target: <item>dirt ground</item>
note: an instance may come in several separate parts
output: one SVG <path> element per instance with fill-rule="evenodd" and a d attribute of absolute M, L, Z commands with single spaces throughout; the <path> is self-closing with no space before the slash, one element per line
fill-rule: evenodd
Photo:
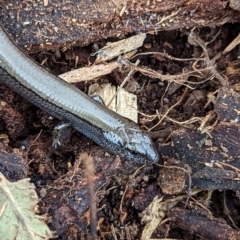
<path fill-rule="evenodd" d="M 128 82 L 125 89 L 138 95 L 139 123 L 144 130 L 148 131 L 156 146 L 160 155 L 160 162 L 153 164 L 149 163 L 143 166 L 133 162 L 127 162 L 114 155 L 107 153 L 84 136 L 72 129 L 67 129 L 63 137 L 61 147 L 55 149 L 51 147 L 54 127 L 59 121 L 53 118 L 4 86 L 0 84 L 0 99 L 2 103 L 0 107 L 0 170 L 9 180 L 14 181 L 27 177 L 35 184 L 39 199 L 39 214 L 47 214 L 49 227 L 56 233 L 58 239 L 90 239 L 90 198 L 88 194 L 87 173 L 89 165 L 96 170 L 93 176 L 97 209 L 97 227 L 99 239 L 184 239 L 188 240 L 205 239 L 240 239 L 239 179 L 240 169 L 240 116 L 240 45 L 235 45 L 232 50 L 226 49 L 240 33 L 240 23 L 235 23 L 213 28 L 204 28 L 162 32 L 147 35 L 143 45 L 129 61 L 134 64 L 138 58 L 140 63 Z M 108 40 L 94 43 L 82 48 L 78 47 L 55 52 L 42 52 L 32 56 L 37 61 L 56 75 L 93 63 L 95 59 L 91 54 L 106 44 Z M 116 69 L 110 74 L 96 80 L 100 83 L 121 84 L 129 71 L 125 69 Z M 75 84 L 84 92 L 92 82 Z"/>

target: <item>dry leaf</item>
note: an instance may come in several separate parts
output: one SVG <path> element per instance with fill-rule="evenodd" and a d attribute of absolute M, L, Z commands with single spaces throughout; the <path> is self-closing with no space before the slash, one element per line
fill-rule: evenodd
<path fill-rule="evenodd" d="M 157 197 L 154 198 L 152 202 L 143 212 L 143 214 L 142 223 L 146 223 L 146 224 L 142 232 L 141 240 L 145 240 L 150 239 L 152 234 L 158 226 L 159 224 L 166 215 L 168 211 L 174 207 L 177 203 L 183 199 L 183 195 L 179 197 L 174 198 L 176 199 L 170 199 L 162 202 L 162 198 L 158 199 Z"/>
<path fill-rule="evenodd" d="M 35 191 L 35 187 L 31 182 L 30 184 L 30 179 L 25 179 L 15 182 L 9 182 L 0 172 L 0 239 L 17 240 L 39 240 L 48 239 L 53 237 L 53 235 L 42 217 L 34 213 L 34 209 L 39 200 Z"/>

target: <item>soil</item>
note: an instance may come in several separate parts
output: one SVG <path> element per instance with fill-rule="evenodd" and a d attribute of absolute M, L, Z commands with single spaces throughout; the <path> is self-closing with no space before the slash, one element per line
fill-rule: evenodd
<path fill-rule="evenodd" d="M 39 199 L 39 214 L 47 214 L 49 227 L 56 233 L 57 239 L 91 239 L 90 220 L 90 208 L 92 200 L 88 193 L 89 181 L 87 165 L 93 162 L 94 176 L 95 197 L 97 206 L 97 230 L 99 239 L 184 239 L 188 240 L 203 239 L 240 239 L 239 179 L 240 169 L 240 116 L 240 81 L 240 48 L 239 44 L 230 51 L 225 52 L 226 47 L 239 35 L 240 23 L 224 25 L 220 27 L 164 31 L 157 34 L 148 34 L 143 46 L 130 61 L 134 63 L 139 58 L 140 64 L 125 88 L 138 95 L 139 121 L 142 128 L 148 131 L 154 141 L 161 160 L 155 164 L 150 163 L 144 166 L 130 162 L 108 153 L 84 136 L 72 129 L 68 129 L 64 132 L 60 147 L 54 149 L 52 145 L 54 127 L 60 122 L 36 107 L 3 85 L 0 86 L 0 170 L 11 182 L 27 177 L 35 184 Z M 56 75 L 93 63 L 95 59 L 90 54 L 107 44 L 107 39 L 82 47 L 77 47 L 56 51 L 42 52 L 31 56 L 44 67 L 50 70 Z M 108 82 L 119 86 L 129 72 L 118 69 L 112 73 L 97 80 L 99 83 Z M 92 82 L 75 84 L 85 93 Z"/>

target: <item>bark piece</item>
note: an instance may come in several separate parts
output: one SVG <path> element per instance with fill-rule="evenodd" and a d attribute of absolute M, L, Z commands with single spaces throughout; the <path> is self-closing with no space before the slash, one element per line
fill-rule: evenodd
<path fill-rule="evenodd" d="M 173 143 L 172 146 L 164 146 L 159 149 L 160 153 L 169 157 L 174 157 L 189 165 L 193 172 L 192 179 L 192 183 L 204 189 L 222 189 L 220 190 L 229 189 L 238 190 L 240 187 L 240 183 L 237 169 L 240 169 L 240 163 L 239 159 L 240 151 L 240 128 L 238 124 L 224 123 L 220 123 L 211 133 L 212 139 L 207 134 L 203 134 L 187 129 L 182 129 L 173 133 L 172 139 Z M 222 169 L 214 169 L 219 164 Z"/>
<path fill-rule="evenodd" d="M 193 174 L 192 179 L 193 184 L 196 185 L 202 189 L 211 190 L 216 190 L 214 189 L 223 190 L 229 189 L 234 190 L 239 190 L 240 188 L 240 182 L 238 179 L 238 174 L 234 171 L 222 169 L 218 169 L 207 167 Z"/>
<path fill-rule="evenodd" d="M 239 123 L 240 121 L 240 99 L 239 88 L 238 84 L 237 84 L 232 87 L 225 87 L 221 88 L 218 94 L 218 95 L 215 106 L 216 111 L 220 120 L 225 121 Z"/>
<path fill-rule="evenodd" d="M 229 22 L 236 22 L 240 20 L 239 12 L 230 8 L 227 1 L 218 0 L 214 1 L 202 0 L 193 0 L 189 1 L 183 0 L 176 1 L 172 0 L 154 1 L 135 1 L 131 0 L 125 1 L 106 1 L 102 0 L 98 1 L 82 1 L 74 0 L 66 1 L 52 0 L 47 2 L 41 1 L 26 1 L 4 0 L 0 2 L 0 12 L 1 22 L 17 43 L 19 45 L 26 48 L 29 52 L 33 52 L 73 45 L 86 45 L 92 42 L 111 37 L 125 37 L 125 34 L 137 32 L 152 32 L 185 28 L 205 26 L 209 27 L 223 24 Z"/>
<path fill-rule="evenodd" d="M 14 153 L 8 153 L 4 151 L 0 151 L 0 171 L 8 180 L 13 181 L 17 181 L 23 179 L 27 176 L 27 172 L 28 168 L 23 158 L 18 155 L 17 155 Z"/>
<path fill-rule="evenodd" d="M 185 229 L 192 233 L 199 235 L 207 239 L 216 240 L 224 240 L 228 239 L 235 240 L 240 239 L 240 232 L 239 230 L 235 230 L 229 227 L 226 223 L 218 221 L 216 218 L 216 220 L 208 218 L 208 217 L 198 213 L 197 211 L 193 210 L 188 210 L 177 208 L 171 209 L 168 216 L 173 218 L 175 222 L 175 224 L 181 228 Z"/>
<path fill-rule="evenodd" d="M 217 161 L 220 162 L 225 162 L 235 167 L 240 168 L 239 154 L 240 156 L 240 127 L 238 124 L 228 123 L 224 122 L 215 127 L 211 134 L 212 138 L 206 133 L 202 134 L 193 130 L 187 129 L 181 129 L 172 133 L 172 146 L 166 145 L 159 148 L 159 153 L 173 158 L 176 157 L 187 164 L 192 168 L 193 173 L 194 173 L 204 168 L 206 163 L 211 164 Z"/>

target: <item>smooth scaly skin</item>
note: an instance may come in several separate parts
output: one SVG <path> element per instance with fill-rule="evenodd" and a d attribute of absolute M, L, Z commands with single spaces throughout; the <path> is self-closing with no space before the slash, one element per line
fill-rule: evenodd
<path fill-rule="evenodd" d="M 9 38 L 1 26 L 0 28 L 0 81 L 40 108 L 59 119 L 69 123 L 77 130 L 91 139 L 104 148 L 113 153 L 118 154 L 127 160 L 144 163 L 148 160 L 154 161 L 158 161 L 158 155 L 148 135 L 141 130 L 137 124 L 130 120 L 121 116 L 110 110 L 104 105 L 90 98 L 74 86 L 55 76 L 41 67 L 22 52 Z"/>

